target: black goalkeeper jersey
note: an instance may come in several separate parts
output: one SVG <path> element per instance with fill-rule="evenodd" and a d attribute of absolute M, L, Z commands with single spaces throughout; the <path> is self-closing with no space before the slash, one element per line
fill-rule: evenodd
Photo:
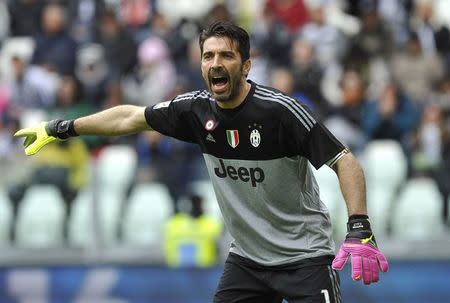
<path fill-rule="evenodd" d="M 310 167 L 309 162 L 317 169 L 324 164 L 331 166 L 342 156 L 345 148 L 315 117 L 302 103 L 274 89 L 250 81 L 251 89 L 243 103 L 235 109 L 226 110 L 219 107 L 208 91 L 196 91 L 177 96 L 173 100 L 160 103 L 145 110 L 146 120 L 151 128 L 163 134 L 182 140 L 195 143 L 201 147 L 223 217 L 227 228 L 234 239 L 230 251 L 264 265 L 281 265 L 312 257 L 335 254 L 329 215 L 327 209 L 320 200 L 318 187 Z"/>

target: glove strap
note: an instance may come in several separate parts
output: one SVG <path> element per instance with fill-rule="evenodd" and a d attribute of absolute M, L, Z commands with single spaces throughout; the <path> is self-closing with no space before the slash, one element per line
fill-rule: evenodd
<path fill-rule="evenodd" d="M 370 223 L 367 215 L 353 215 L 349 217 L 347 225 L 347 233 L 346 238 L 347 240 L 351 239 L 360 241 L 360 243 L 364 244 L 369 243 L 376 247 L 377 247 L 376 241 L 371 229 Z"/>
<path fill-rule="evenodd" d="M 56 137 L 60 139 L 68 139 L 69 137 L 78 136 L 74 128 L 74 120 L 66 120 L 56 119 L 48 122 L 46 126 L 46 130 L 49 135 L 52 136 Z"/>
<path fill-rule="evenodd" d="M 366 215 L 351 215 L 347 223 L 347 230 L 348 232 L 361 231 L 371 230 L 370 221 L 369 223 L 368 216 Z"/>

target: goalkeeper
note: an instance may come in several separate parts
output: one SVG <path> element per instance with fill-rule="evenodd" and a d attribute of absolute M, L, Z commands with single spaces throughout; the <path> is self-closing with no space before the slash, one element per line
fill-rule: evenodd
<path fill-rule="evenodd" d="M 16 135 L 25 138 L 25 153 L 31 155 L 50 142 L 80 135 L 120 136 L 152 129 L 166 135 L 198 144 L 202 150 L 226 227 L 233 238 L 223 273 L 212 302 L 274 302 L 281 303 L 284 298 L 291 303 L 321 302 L 332 303 L 341 302 L 338 272 L 351 256 L 352 278 L 370 284 L 379 280 L 379 271 L 388 271 L 388 264 L 383 254 L 379 251 L 367 216 L 364 175 L 356 159 L 301 102 L 272 88 L 263 86 L 247 79 L 251 64 L 249 57 L 249 37 L 245 30 L 228 22 L 216 22 L 202 32 L 199 39 L 201 54 L 201 68 L 208 90 L 186 93 L 171 100 L 147 107 L 122 105 L 70 121 L 55 120 L 43 122 L 38 127 L 20 130 Z M 349 214 L 346 238 L 335 257 L 329 213 L 320 199 L 318 187 L 310 166 L 317 168 L 327 164 L 336 172 Z"/>

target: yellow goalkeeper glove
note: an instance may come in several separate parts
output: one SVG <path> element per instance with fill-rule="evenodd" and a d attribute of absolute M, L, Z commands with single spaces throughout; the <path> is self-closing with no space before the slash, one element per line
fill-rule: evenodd
<path fill-rule="evenodd" d="M 77 136 L 77 135 L 73 127 L 74 120 L 63 120 L 57 119 L 46 122 L 41 122 L 37 127 L 33 127 L 22 129 L 18 131 L 13 135 L 16 137 L 23 137 L 25 138 L 24 142 L 25 152 L 26 155 L 32 155 L 36 154 L 39 150 L 47 144 L 59 139 L 66 139 L 72 136 Z"/>

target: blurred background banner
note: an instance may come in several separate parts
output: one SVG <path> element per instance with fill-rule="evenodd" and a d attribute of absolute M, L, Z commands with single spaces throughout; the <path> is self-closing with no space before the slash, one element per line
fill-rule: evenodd
<path fill-rule="evenodd" d="M 57 267 L 37 267 L 1 268 L 0 273 L 0 299 L 2 303 L 36 302 L 43 303 L 199 303 L 207 303 L 211 302 L 222 268 L 216 267 L 205 269 L 168 269 L 163 267 L 147 266 L 59 266 Z M 419 261 L 413 262 L 396 260 L 391 262 L 390 272 L 384 276 L 383 282 L 365 287 L 346 278 L 350 273 L 348 268 L 343 271 L 341 277 L 344 302 L 349 303 L 373 302 L 394 303 L 442 303 L 450 301 L 450 290 L 448 284 L 450 277 L 450 261 Z"/>

